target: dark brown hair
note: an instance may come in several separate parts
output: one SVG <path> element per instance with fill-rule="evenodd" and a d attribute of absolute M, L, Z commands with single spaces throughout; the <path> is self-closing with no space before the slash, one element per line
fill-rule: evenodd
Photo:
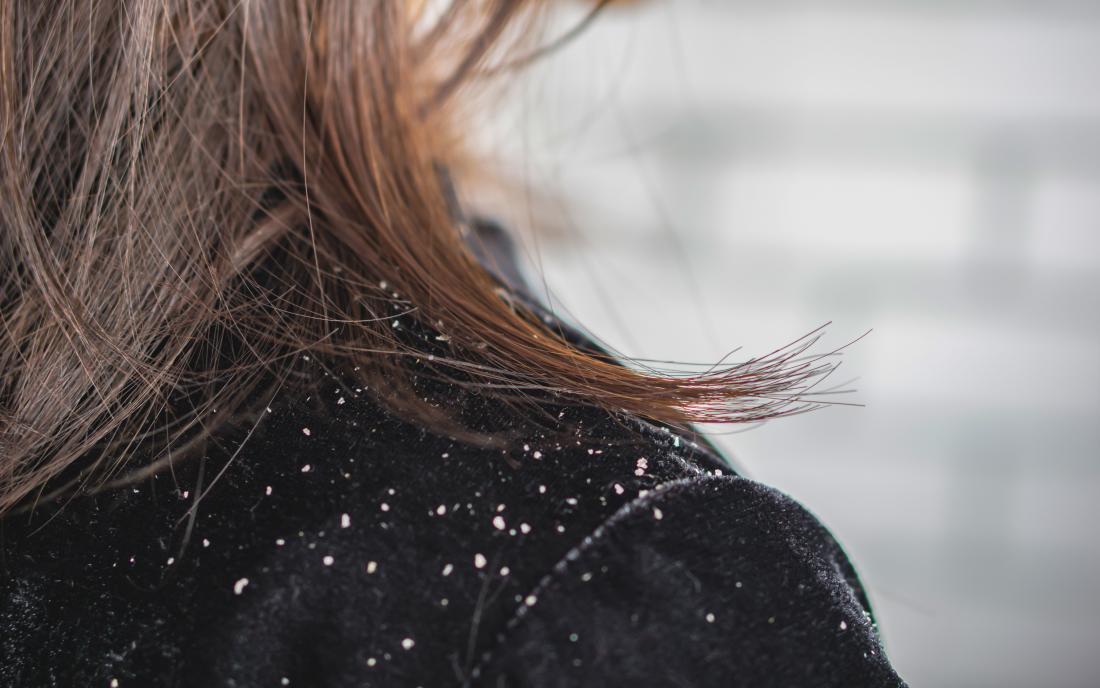
<path fill-rule="evenodd" d="M 546 1 L 489 0 L 424 3 L 383 0 L 14 0 L 0 3 L 0 497 L 0 513 L 57 488 L 86 489 L 150 473 L 258 397 L 258 387 L 305 349 L 353 366 L 380 383 L 384 404 L 429 424 L 445 422 L 408 390 L 409 361 L 492 395 L 534 390 L 670 422 L 756 420 L 807 408 L 799 396 L 824 368 L 819 359 L 799 359 L 809 339 L 740 365 L 681 375 L 622 365 L 572 346 L 506 295 L 470 253 L 444 182 L 446 169 L 463 183 L 462 98 L 469 89 L 508 72 L 540 50 L 527 41 Z M 394 333 L 392 318 L 397 311 L 439 332 L 447 352 L 428 363 L 425 352 Z"/>

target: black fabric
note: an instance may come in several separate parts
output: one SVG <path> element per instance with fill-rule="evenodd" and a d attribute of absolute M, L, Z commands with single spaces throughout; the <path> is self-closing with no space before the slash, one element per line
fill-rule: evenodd
<path fill-rule="evenodd" d="M 841 549 L 811 515 L 777 491 L 733 474 L 713 452 L 670 430 L 588 408 L 562 407 L 555 422 L 570 429 L 569 442 L 536 420 L 524 421 L 488 403 L 477 412 L 514 432 L 507 448 L 479 448 L 437 436 L 386 416 L 353 387 L 336 383 L 317 365 L 322 395 L 283 394 L 257 419 L 208 455 L 138 485 L 9 517 L 3 522 L 0 588 L 0 686 L 315 686 L 572 686 L 577 685 L 902 686 L 884 656 L 860 585 Z"/>
<path fill-rule="evenodd" d="M 903 686 L 883 653 L 865 595 L 850 563 L 828 532 L 802 507 L 770 488 L 741 477 L 709 444 L 675 430 L 588 407 L 547 403 L 526 413 L 436 381 L 423 394 L 453 406 L 469 427 L 493 433 L 503 447 L 448 439 L 383 412 L 353 375 L 334 376 L 321 362 L 302 357 L 305 376 L 285 385 L 265 409 L 212 437 L 207 453 L 134 485 L 13 514 L 0 521 L 0 686 L 310 686 Z M 544 313 L 545 321 L 580 347 L 595 347 Z M 438 340 L 413 326 L 404 331 L 422 347 L 438 345 Z"/>

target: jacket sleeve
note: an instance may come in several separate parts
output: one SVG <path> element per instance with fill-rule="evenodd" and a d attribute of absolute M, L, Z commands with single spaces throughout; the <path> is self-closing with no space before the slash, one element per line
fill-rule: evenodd
<path fill-rule="evenodd" d="M 482 662 L 476 676 L 479 686 L 846 686 L 905 686 L 885 658 L 864 592 L 844 553 L 817 520 L 794 501 L 774 490 L 739 477 L 718 476 L 670 482 L 626 505 L 568 554 L 535 588 Z"/>

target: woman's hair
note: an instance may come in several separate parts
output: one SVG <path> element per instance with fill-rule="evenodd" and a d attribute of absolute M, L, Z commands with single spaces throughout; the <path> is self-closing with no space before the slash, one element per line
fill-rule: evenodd
<path fill-rule="evenodd" d="M 548 1 L 456 0 L 450 3 L 374 0 L 7 0 L 0 10 L 0 512 L 60 491 L 95 488 L 146 475 L 196 446 L 196 440 L 251 404 L 263 406 L 269 381 L 281 379 L 305 351 L 362 375 L 381 402 L 399 414 L 442 429 L 449 416 L 413 390 L 412 375 L 432 375 L 511 400 L 538 393 L 667 422 L 756 420 L 805 409 L 802 393 L 824 369 L 820 359 L 799 357 L 809 339 L 746 363 L 681 374 L 628 365 L 571 345 L 505 291 L 472 255 L 449 182 L 461 187 L 470 166 L 463 154 L 463 112 L 470 89 L 507 74 L 543 50 L 529 39 Z M 415 321 L 433 332 L 431 351 L 402 334 L 400 323 Z"/>

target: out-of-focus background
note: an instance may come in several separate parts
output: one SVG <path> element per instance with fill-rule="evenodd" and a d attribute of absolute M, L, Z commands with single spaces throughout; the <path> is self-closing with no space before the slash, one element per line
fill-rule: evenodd
<path fill-rule="evenodd" d="M 832 320 L 826 347 L 874 330 L 846 353 L 837 381 L 858 376 L 852 398 L 866 408 L 833 408 L 740 431 L 712 427 L 715 439 L 754 477 L 794 495 L 823 520 L 846 546 L 868 585 L 896 669 L 914 686 L 1100 686 L 1100 176 L 1100 4 L 1091 0 L 713 0 L 633 3 L 607 11 L 581 36 L 524 76 L 490 120 L 484 136 L 488 151 L 504 160 L 507 177 L 532 191 L 500 214 L 520 231 L 542 228 L 525 246 L 557 308 L 629 356 L 713 363 L 736 345 L 742 358 L 766 352 Z M 564 29 L 583 13 L 580 7 L 560 19 Z"/>

